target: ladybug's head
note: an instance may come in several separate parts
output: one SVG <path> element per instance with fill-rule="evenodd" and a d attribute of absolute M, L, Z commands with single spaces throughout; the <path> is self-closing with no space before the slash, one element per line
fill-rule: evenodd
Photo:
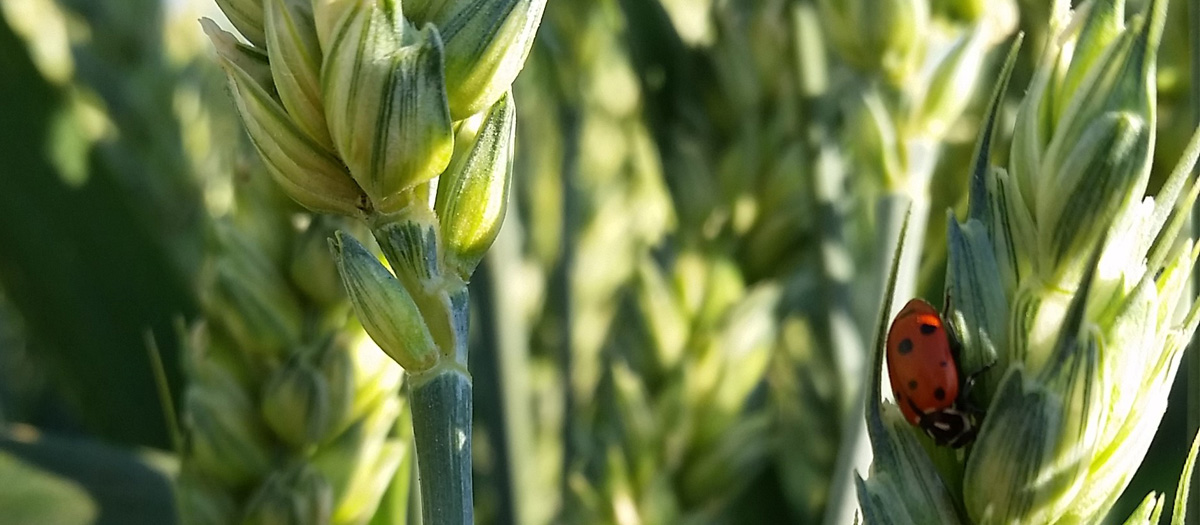
<path fill-rule="evenodd" d="M 962 410 L 956 407 L 945 408 L 920 415 L 918 426 L 940 446 L 946 446 L 957 449 L 971 443 L 975 438 L 978 432 L 978 421 L 974 412 L 967 410 Z"/>

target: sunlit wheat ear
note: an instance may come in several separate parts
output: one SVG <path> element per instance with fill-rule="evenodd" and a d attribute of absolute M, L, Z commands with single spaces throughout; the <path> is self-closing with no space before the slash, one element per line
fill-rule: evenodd
<path fill-rule="evenodd" d="M 978 442 L 967 461 L 964 477 L 964 503 L 972 520 L 1093 521 L 1106 515 L 1139 466 L 1165 410 L 1167 395 L 1187 340 L 1195 330 L 1197 310 L 1178 312 L 1186 278 L 1197 258 L 1193 243 L 1173 225 L 1193 204 L 1195 182 L 1187 179 L 1200 143 L 1195 138 L 1164 188 L 1154 199 L 1144 195 L 1150 171 L 1156 119 L 1154 68 L 1167 2 L 1154 2 L 1126 25 L 1122 2 L 1098 2 L 1062 21 L 1058 38 L 1044 56 L 1018 114 L 1008 170 L 992 169 L 973 189 L 972 201 L 991 203 L 979 218 L 989 235 L 1009 303 L 1006 345 L 997 352 L 996 384 Z M 1020 426 L 1020 439 L 1011 434 Z"/>
<path fill-rule="evenodd" d="M 1094 522 L 1104 518 L 1140 464 L 1161 419 L 1182 352 L 1200 320 L 1200 310 L 1177 311 L 1198 252 L 1192 239 L 1183 236 L 1181 225 L 1195 201 L 1197 185 L 1188 175 L 1200 150 L 1199 132 L 1156 197 L 1145 196 L 1155 138 L 1155 63 L 1167 2 L 1157 0 L 1126 24 L 1123 1 L 1099 1 L 1073 13 L 1059 5 L 1054 26 L 1058 34 L 1044 54 L 1018 112 L 1007 168 L 994 166 L 990 148 L 1000 130 L 995 119 L 1007 77 L 1003 77 L 977 149 L 970 182 L 970 204 L 966 220 L 951 224 L 947 292 L 951 299 L 950 322 L 965 336 L 962 360 L 968 370 L 993 365 L 983 374 L 976 398 L 986 409 L 976 443 L 957 458 L 958 468 L 941 468 L 942 478 L 963 492 L 951 495 L 957 506 L 957 519 L 967 522 Z M 925 454 L 899 462 L 906 473 L 928 459 Z M 944 454 L 931 448 L 934 459 Z"/>
<path fill-rule="evenodd" d="M 966 335 L 963 360 L 978 365 L 993 362 L 978 393 L 987 409 L 977 441 L 962 460 L 962 519 L 978 522 L 1092 522 L 1105 516 L 1139 465 L 1162 416 L 1184 345 L 1196 328 L 1197 310 L 1178 312 L 1180 295 L 1197 255 L 1191 239 L 1181 237 L 1178 225 L 1195 200 L 1195 183 L 1186 179 L 1200 147 L 1198 134 L 1162 191 L 1154 198 L 1144 196 L 1155 136 L 1154 64 L 1167 3 L 1153 2 L 1126 26 L 1122 2 L 1098 2 L 1055 23 L 1060 33 L 1043 57 L 1019 112 L 1007 169 L 992 166 L 989 152 L 997 127 L 984 129 L 973 170 L 967 221 L 951 227 L 952 246 L 947 290 L 953 301 L 952 321 Z"/>
<path fill-rule="evenodd" d="M 946 461 L 955 462 L 960 455 L 947 448 L 931 456 L 934 445 L 926 434 L 909 423 L 895 404 L 884 401 L 882 396 L 885 347 L 893 301 L 907 301 L 909 297 L 896 295 L 895 286 L 901 261 L 902 245 L 893 259 L 877 324 L 876 340 L 872 349 L 873 360 L 872 373 L 867 384 L 866 423 L 875 458 L 865 479 L 860 478 L 857 483 L 859 502 L 863 516 L 868 523 L 887 522 L 899 514 L 912 523 L 936 522 L 961 523 L 961 500 L 954 477 L 961 474 L 961 467 L 946 469 Z M 965 351 L 956 358 L 960 374 L 972 374 L 993 361 L 997 345 L 1003 344 L 994 336 L 1005 332 L 996 325 L 977 322 L 979 316 L 994 312 L 1003 320 L 1007 308 L 1002 289 L 979 286 L 997 287 L 995 264 L 974 256 L 973 251 L 983 248 L 990 254 L 990 244 L 981 226 L 960 226 L 952 220 L 948 240 L 947 288 L 952 290 L 944 321 L 952 326 Z M 1009 50 L 994 87 L 978 145 L 973 170 L 986 169 L 992 137 L 1000 131 L 1000 110 L 1023 37 L 1019 35 Z M 972 201 L 972 211 L 979 207 Z M 905 228 L 912 227 L 906 220 Z"/>
<path fill-rule="evenodd" d="M 425 521 L 432 523 L 472 523 L 473 519 L 471 455 L 471 379 L 466 365 L 469 306 L 466 283 L 495 238 L 505 215 L 512 170 L 515 117 L 510 85 L 524 65 L 543 13 L 546 0 L 460 0 L 444 2 L 381 0 L 222 0 L 217 3 L 250 44 L 244 44 L 210 20 L 201 21 L 229 78 L 233 98 L 250 138 L 270 174 L 287 195 L 310 210 L 366 220 L 391 269 L 348 233 L 338 232 L 329 245 L 352 308 L 368 334 L 408 373 Z M 316 397 L 325 385 L 299 365 L 273 382 L 272 408 L 303 405 L 301 398 Z M 267 336 L 286 329 L 293 340 L 296 316 L 265 308 L 251 310 L 269 322 Z M 279 494 L 292 485 L 314 490 L 306 471 L 274 478 L 269 490 Z M 316 421 L 272 415 L 272 423 L 304 434 L 315 433 Z M 251 336 L 264 329 L 253 322 L 242 323 Z M 291 341 L 269 341 L 277 347 Z"/>

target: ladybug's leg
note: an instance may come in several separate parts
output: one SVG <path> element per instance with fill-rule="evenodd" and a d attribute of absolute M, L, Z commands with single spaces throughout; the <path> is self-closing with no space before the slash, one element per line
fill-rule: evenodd
<path fill-rule="evenodd" d="M 979 376 L 992 368 L 995 363 L 993 362 L 985 366 L 981 369 L 967 376 L 964 381 L 959 393 L 957 408 L 972 415 L 982 418 L 985 412 L 980 408 L 971 402 L 970 394 L 974 387 Z"/>
<path fill-rule="evenodd" d="M 966 414 L 970 415 L 976 419 L 981 419 L 986 415 L 986 411 L 968 400 L 965 400 L 955 405 L 958 410 Z"/>
<path fill-rule="evenodd" d="M 943 309 L 939 314 L 945 329 L 949 342 L 952 356 L 956 362 L 961 362 L 960 358 L 962 350 L 962 343 L 951 320 L 952 306 L 952 297 L 950 289 L 946 289 L 943 302 Z"/>
<path fill-rule="evenodd" d="M 943 320 L 948 338 L 952 355 L 956 363 L 962 363 L 961 357 L 963 349 L 963 345 L 951 320 L 951 312 L 952 298 L 949 288 L 945 292 L 943 312 L 940 314 Z M 986 365 L 982 368 L 968 375 L 964 381 L 963 387 L 960 393 L 960 398 L 966 398 L 972 389 L 978 377 L 989 370 L 996 363 L 993 362 Z"/>
<path fill-rule="evenodd" d="M 988 371 L 995 365 L 995 361 L 986 365 L 982 368 L 966 376 L 960 391 L 960 397 L 964 397 L 968 396 L 974 387 L 979 376 Z"/>

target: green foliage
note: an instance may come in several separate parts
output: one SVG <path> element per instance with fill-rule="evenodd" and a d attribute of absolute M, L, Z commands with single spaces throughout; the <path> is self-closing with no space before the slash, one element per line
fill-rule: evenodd
<path fill-rule="evenodd" d="M 6 108 L 5 126 L 0 127 L 0 157 L 5 159 L 4 175 L 0 177 L 0 279 L 10 300 L 17 306 L 38 349 L 36 357 L 88 428 L 104 437 L 130 444 L 168 446 L 167 427 L 159 409 L 153 376 L 145 348 L 147 332 L 161 342 L 170 384 L 179 386 L 178 351 L 172 336 L 172 320 L 178 315 L 194 315 L 196 309 L 189 281 L 198 251 L 199 198 L 178 158 L 180 145 L 172 135 L 167 77 L 160 83 L 124 82 L 120 73 L 151 77 L 157 74 L 168 75 L 157 40 L 121 25 L 123 16 L 154 19 L 157 5 L 132 5 L 89 10 L 87 22 L 97 45 L 79 49 L 74 59 L 79 77 L 59 80 L 46 78 L 29 55 L 30 42 L 19 38 L 11 21 L 0 22 L 0 62 L 5 63 L 0 89 Z M 117 136 L 90 141 L 62 134 L 62 130 L 79 130 L 86 111 L 76 105 L 78 96 L 97 97 Z M 76 159 L 65 172 L 60 160 L 64 154 Z M 121 35 L 121 40 L 105 40 L 106 35 Z M 127 49 L 116 47 L 123 41 L 134 47 Z"/>
<path fill-rule="evenodd" d="M 156 453 L 139 455 L 91 440 L 57 435 L 40 434 L 30 427 L 14 425 L 0 436 L 0 491 L 0 506 L 6 523 L 35 525 L 52 523 L 66 525 L 134 523 L 174 523 L 176 510 L 172 502 L 170 472 L 175 462 Z"/>

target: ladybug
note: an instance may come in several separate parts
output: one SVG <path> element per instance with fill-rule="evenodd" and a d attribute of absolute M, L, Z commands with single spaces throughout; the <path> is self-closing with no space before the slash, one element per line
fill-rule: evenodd
<path fill-rule="evenodd" d="M 965 400 L 974 380 L 974 375 L 964 377 L 956 364 L 961 345 L 952 330 L 931 304 L 915 297 L 907 303 L 893 321 L 887 335 L 886 348 L 887 365 L 894 397 L 906 419 L 929 435 L 938 445 L 960 448 L 973 441 L 978 431 L 978 417 L 982 414 Z"/>

